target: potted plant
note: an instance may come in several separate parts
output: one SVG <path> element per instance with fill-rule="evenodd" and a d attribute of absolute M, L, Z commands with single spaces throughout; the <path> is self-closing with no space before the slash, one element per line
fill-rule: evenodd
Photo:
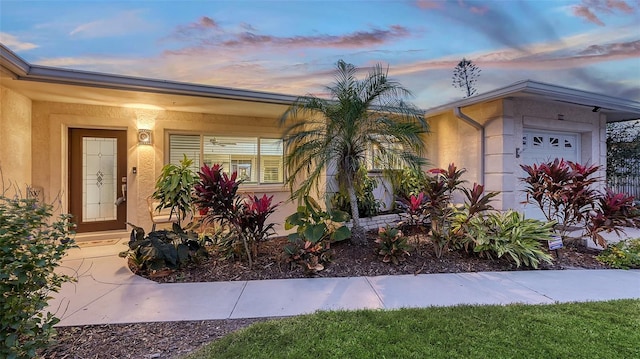
<path fill-rule="evenodd" d="M 198 177 L 190 168 L 194 160 L 188 159 L 185 154 L 179 165 L 172 164 L 168 164 L 163 167 L 161 174 L 156 181 L 155 188 L 152 198 L 158 202 L 156 210 L 170 209 L 170 216 L 177 216 L 178 223 L 181 225 L 182 221 L 192 212 L 192 206 L 193 202 L 192 191 Z"/>

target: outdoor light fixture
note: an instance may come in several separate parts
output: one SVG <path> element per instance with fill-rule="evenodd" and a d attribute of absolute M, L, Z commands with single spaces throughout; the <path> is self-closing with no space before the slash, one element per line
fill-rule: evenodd
<path fill-rule="evenodd" d="M 151 130 L 147 129 L 139 129 L 138 132 L 138 144 L 141 145 L 151 145 L 152 143 L 152 134 Z"/>
<path fill-rule="evenodd" d="M 601 108 L 602 107 L 594 106 L 592 110 L 592 112 L 599 112 Z"/>

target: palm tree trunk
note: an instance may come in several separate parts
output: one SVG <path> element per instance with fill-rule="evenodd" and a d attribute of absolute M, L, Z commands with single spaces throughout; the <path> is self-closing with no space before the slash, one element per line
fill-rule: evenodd
<path fill-rule="evenodd" d="M 350 202 L 352 218 L 353 225 L 351 230 L 352 234 L 352 238 L 351 239 L 354 243 L 362 245 L 367 245 L 366 234 L 363 227 L 361 227 L 359 213 L 357 203 L 357 198 L 352 178 L 347 178 L 347 190 Z"/>

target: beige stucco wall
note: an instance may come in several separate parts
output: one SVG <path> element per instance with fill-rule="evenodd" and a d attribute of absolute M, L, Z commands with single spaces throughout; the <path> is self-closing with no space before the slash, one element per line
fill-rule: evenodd
<path fill-rule="evenodd" d="M 5 186 L 9 187 L 10 184 L 16 186 L 8 190 L 7 195 L 14 195 L 16 189 L 26 197 L 26 187 L 32 184 L 32 169 L 29 164 L 32 158 L 31 144 L 32 140 L 31 112 L 32 104 L 30 99 L 24 96 L 6 88 L 0 86 L 0 167 L 3 177 Z M 0 185 L 0 192 L 4 186 Z"/>
<path fill-rule="evenodd" d="M 62 193 L 63 210 L 68 209 L 66 196 L 67 190 L 67 134 L 69 128 L 127 129 L 128 167 L 127 220 L 148 230 L 152 225 L 148 214 L 146 199 L 154 190 L 155 181 L 163 166 L 168 160 L 168 134 L 173 133 L 195 133 L 256 136 L 280 136 L 280 131 L 276 119 L 239 117 L 145 109 L 86 105 L 35 101 L 33 105 L 33 126 L 34 130 L 33 155 L 34 183 L 45 188 L 45 195 L 50 199 Z M 287 201 L 289 192 L 282 185 L 256 186 L 245 185 L 240 189 L 244 193 L 274 195 L 274 201 L 283 203 L 271 218 L 277 229 L 283 231 L 284 218 L 295 211 L 295 206 Z M 149 146 L 137 144 L 137 129 L 152 129 L 153 144 Z M 137 174 L 132 173 L 132 167 L 137 167 Z"/>
<path fill-rule="evenodd" d="M 520 166 L 522 159 L 516 157 L 516 148 L 521 148 L 524 129 L 531 129 L 575 133 L 579 134 L 581 151 L 580 162 L 593 164 L 606 165 L 606 118 L 601 114 L 592 112 L 590 108 L 574 106 L 568 104 L 536 101 L 530 99 L 514 98 L 479 104 L 461 108 L 463 113 L 484 127 L 485 135 L 484 177 L 480 171 L 480 131 L 456 117 L 452 110 L 429 118 L 433 133 L 428 141 L 428 157 L 433 167 L 443 167 L 453 162 L 460 168 L 466 168 L 467 172 L 464 178 L 470 186 L 473 182 L 484 183 L 487 191 L 499 191 L 500 195 L 495 198 L 493 205 L 498 210 L 522 209 L 520 202 L 524 200 L 519 179 L 523 175 Z M 564 120 L 557 120 L 560 113 Z M 604 177 L 604 166 L 600 176 Z"/>
<path fill-rule="evenodd" d="M 429 163 L 429 168 L 437 167 L 446 168 L 450 163 L 454 163 L 459 169 L 465 169 L 466 173 L 462 176 L 469 187 L 476 183 L 486 182 L 481 173 L 481 146 L 482 140 L 481 131 L 470 124 L 456 117 L 452 109 L 446 112 L 429 118 L 429 122 L 431 126 L 431 135 L 427 136 L 425 140 L 427 144 L 427 156 Z M 463 108 L 462 113 L 487 128 L 491 128 L 490 136 L 485 145 L 496 143 L 495 135 L 496 129 L 501 128 L 501 117 L 502 105 L 500 101 L 486 103 Z M 501 160 L 493 146 L 491 152 L 485 151 L 485 173 L 487 162 Z M 488 182 L 489 190 L 500 190 L 499 186 L 493 186 L 494 182 Z M 457 202 L 463 198 L 455 198 Z M 499 197 L 496 201 L 502 201 Z"/>

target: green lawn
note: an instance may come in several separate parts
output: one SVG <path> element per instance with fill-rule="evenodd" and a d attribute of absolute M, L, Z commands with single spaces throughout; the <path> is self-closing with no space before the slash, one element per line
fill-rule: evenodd
<path fill-rule="evenodd" d="M 476 306 L 441 307 L 388 311 L 319 312 L 315 314 L 257 323 L 211 344 L 186 358 L 314 358 L 564 358 L 640 358 L 640 300 L 620 300 L 616 301 L 544 305 Z"/>

